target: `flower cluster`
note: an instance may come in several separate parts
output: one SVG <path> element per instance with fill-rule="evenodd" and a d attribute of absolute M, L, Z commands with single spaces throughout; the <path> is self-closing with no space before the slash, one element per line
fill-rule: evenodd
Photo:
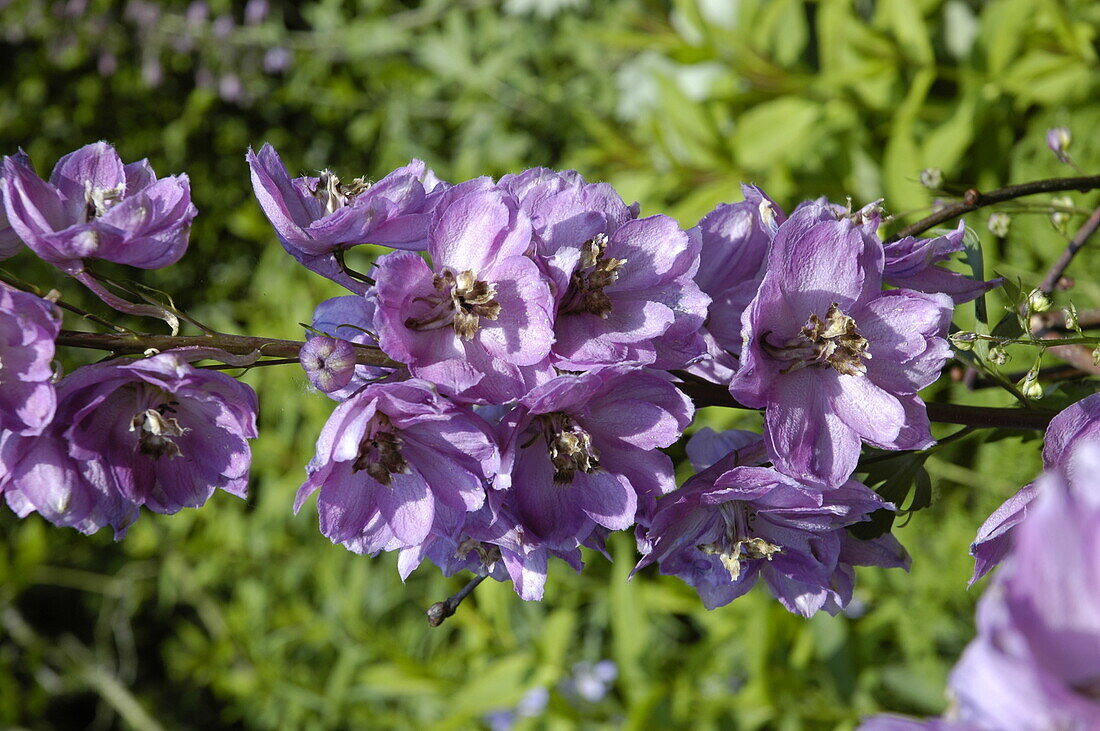
<path fill-rule="evenodd" d="M 745 202 L 720 205 L 688 232 L 664 215 L 643 217 L 608 185 L 589 183 L 576 173 L 541 169 L 449 185 L 415 161 L 372 185 L 360 177 L 349 187 L 328 172 L 292 181 L 273 149 L 248 154 L 257 196 L 284 246 L 300 262 L 357 293 L 321 303 L 302 360 L 311 382 L 340 403 L 321 435 L 297 503 L 318 489 L 321 530 L 334 541 L 360 552 L 399 551 L 402 577 L 428 558 L 449 574 L 465 569 L 512 582 L 524 599 L 542 596 L 548 557 L 557 556 L 579 570 L 581 545 L 601 549 L 607 532 L 635 527 L 643 559 L 694 584 L 712 608 L 749 589 L 759 574 L 792 612 L 838 611 L 850 599 L 853 565 L 905 566 L 908 556 L 892 538 L 858 541 L 845 528 L 890 505 L 852 478 L 862 442 L 886 449 L 920 449 L 933 443 L 919 390 L 934 381 L 950 352 L 945 338 L 953 302 L 989 288 L 935 266 L 960 245 L 961 231 L 938 239 L 882 243 L 876 205 L 854 213 L 821 200 L 803 204 L 788 218 L 761 190 L 745 185 Z M 670 460 L 660 450 L 678 439 L 692 419 L 692 404 L 676 389 L 678 370 L 728 386 L 741 403 L 766 410 L 764 439 L 702 433 L 688 450 L 713 453 L 694 478 L 677 492 Z M 378 257 L 369 277 L 347 269 L 341 252 L 366 243 L 405 249 Z M 355 365 L 351 346 L 376 343 L 400 368 Z M 883 291 L 883 281 L 913 288 Z"/>

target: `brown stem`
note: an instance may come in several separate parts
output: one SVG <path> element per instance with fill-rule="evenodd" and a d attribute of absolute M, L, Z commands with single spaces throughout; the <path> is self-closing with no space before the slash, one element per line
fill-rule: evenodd
<path fill-rule="evenodd" d="M 903 228 L 887 241 L 894 241 L 909 236 L 914 236 L 950 220 L 983 207 L 1029 195 L 1074 190 L 1086 192 L 1100 187 L 1100 176 L 1082 176 L 1069 178 L 1055 178 L 1008 186 L 985 193 L 972 188 L 965 193 L 963 201 L 948 205 L 915 223 Z"/>
<path fill-rule="evenodd" d="M 938 403 L 926 403 L 928 417 L 931 421 L 970 426 L 1044 430 L 1056 412 L 1044 410 L 974 406 Z M 677 371 L 673 373 L 684 381 L 675 385 L 692 399 L 696 407 L 717 406 L 746 409 L 750 408 L 736 402 L 725 387 L 704 381 L 686 373 Z"/>
<path fill-rule="evenodd" d="M 487 575 L 480 575 L 468 582 L 461 590 L 444 601 L 433 604 L 426 612 L 429 625 L 433 627 L 438 627 L 449 617 L 453 615 L 462 601 L 485 579 Z"/>
<path fill-rule="evenodd" d="M 141 334 L 89 333 L 64 330 L 58 337 L 57 343 L 63 346 L 111 351 L 117 354 L 140 354 L 150 349 L 161 351 L 185 347 L 198 347 L 221 350 L 233 355 L 249 355 L 257 352 L 263 356 L 297 359 L 299 350 L 305 343 L 298 341 L 226 334 L 191 336 L 177 336 Z M 356 363 L 385 367 L 398 367 L 402 365 L 391 360 L 379 349 L 375 347 L 353 344 L 356 349 Z"/>
<path fill-rule="evenodd" d="M 1048 295 L 1052 293 L 1074 257 L 1100 227 L 1100 207 L 1098 207 L 1081 227 L 1057 260 L 1053 264 L 1040 284 L 1040 289 Z"/>

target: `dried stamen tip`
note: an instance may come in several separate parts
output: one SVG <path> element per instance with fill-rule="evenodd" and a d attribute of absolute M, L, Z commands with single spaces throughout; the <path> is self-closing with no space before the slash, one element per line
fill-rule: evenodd
<path fill-rule="evenodd" d="M 781 373 L 788 373 L 810 366 L 828 366 L 845 375 L 861 375 L 867 373 L 863 359 L 870 359 L 869 343 L 859 332 L 853 318 L 844 314 L 837 303 L 832 303 L 823 321 L 816 313 L 811 315 L 799 333 L 781 346 L 775 346 L 767 342 L 766 337 L 762 342 L 764 349 L 771 355 L 779 360 L 792 361 Z"/>
<path fill-rule="evenodd" d="M 607 319 L 613 307 L 611 301 L 603 290 L 617 281 L 623 266 L 627 263 L 627 259 L 618 259 L 605 256 L 609 240 L 606 234 L 599 234 L 582 244 L 580 260 L 571 278 L 569 289 L 570 293 L 559 307 L 559 312 L 586 312 Z"/>

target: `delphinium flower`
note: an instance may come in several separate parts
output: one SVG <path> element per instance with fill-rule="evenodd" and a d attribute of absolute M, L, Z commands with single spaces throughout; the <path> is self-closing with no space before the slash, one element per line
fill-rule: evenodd
<path fill-rule="evenodd" d="M 321 533 L 359 554 L 401 549 L 423 544 L 434 526 L 442 523 L 457 531 L 466 512 L 479 510 L 485 502 L 485 481 L 497 473 L 499 453 L 489 425 L 469 409 L 455 405 L 423 380 L 414 379 L 402 382 L 370 384 L 337 406 L 319 436 L 316 454 L 308 466 L 308 478 L 298 491 L 295 511 L 317 490 Z"/>
<path fill-rule="evenodd" d="M 406 364 L 413 375 L 430 381 L 448 393 L 466 400 L 500 404 L 522 397 L 533 386 L 552 375 L 548 359 L 553 337 L 553 305 L 550 290 L 535 261 L 527 255 L 532 245 L 530 220 L 510 194 L 493 186 L 489 180 L 479 178 L 451 189 L 439 203 L 427 242 L 432 266 L 412 252 L 395 252 L 379 258 L 375 267 L 377 308 L 375 318 L 381 348 L 393 359 Z"/>
<path fill-rule="evenodd" d="M 1051 420 L 1044 437 L 1043 462 L 1045 470 L 1067 469 L 1071 467 L 1070 457 L 1075 450 L 1085 444 L 1100 444 L 1100 394 L 1095 394 L 1069 406 Z M 970 583 L 972 584 L 986 574 L 1009 553 L 1016 527 L 1026 516 L 1037 492 L 1036 483 L 1029 483 L 1006 501 L 983 523 L 970 547 L 970 553 L 975 559 L 975 568 Z"/>
<path fill-rule="evenodd" d="M 854 539 L 846 535 L 844 528 L 867 519 L 871 511 L 892 507 L 866 486 L 852 480 L 830 489 L 802 483 L 768 467 L 737 467 L 719 474 L 713 469 L 698 474 L 672 495 L 659 500 L 647 536 L 652 550 L 639 561 L 635 572 L 652 563 L 658 563 L 662 574 L 676 575 L 696 589 L 708 610 L 725 605 L 750 590 L 759 575 L 787 610 L 809 617 L 822 609 L 835 614 L 851 599 L 851 573 L 845 559 L 862 563 L 876 560 L 875 552 L 845 545 Z M 890 558 L 890 551 L 884 549 L 880 565 L 906 565 L 904 553 Z"/>
<path fill-rule="evenodd" d="M 109 523 L 120 536 L 142 505 L 158 513 L 174 513 L 185 507 L 200 507 L 218 488 L 242 498 L 246 495 L 251 455 L 247 440 L 256 437 L 256 396 L 250 387 L 223 373 L 191 366 L 185 353 L 167 352 L 141 360 L 121 359 L 79 368 L 61 381 L 57 388 L 58 408 L 51 426 L 39 437 L 6 436 L 1 457 L 6 468 L 5 497 L 20 516 L 35 510 L 58 525 L 72 525 L 89 534 Z"/>
<path fill-rule="evenodd" d="M 932 238 L 905 237 L 884 245 L 885 255 L 884 280 L 894 286 L 929 293 L 943 293 L 949 295 L 956 305 L 975 299 L 983 293 L 1002 284 L 1003 279 L 997 278 L 987 281 L 975 280 L 937 265 L 949 258 L 951 254 L 963 251 L 966 227 L 961 221 L 955 230 L 945 235 Z"/>
<path fill-rule="evenodd" d="M 313 330 L 350 343 L 372 346 L 378 345 L 374 320 L 376 307 L 372 293 L 369 289 L 366 295 L 349 295 L 334 297 L 323 301 L 316 306 L 312 320 Z M 342 401 L 368 382 L 379 380 L 383 378 L 400 378 L 395 369 L 369 365 L 356 364 L 351 378 L 345 386 L 326 393 L 332 398 Z"/>
<path fill-rule="evenodd" d="M 890 717 L 869 719 L 861 728 L 878 731 L 896 728 L 979 729 L 991 731 L 1045 731 L 1049 729 L 1100 729 L 1100 445 L 1089 441 L 1072 450 L 1061 469 L 1050 469 L 1037 480 L 1036 498 L 1026 517 L 1018 524 L 1011 552 L 981 599 L 977 615 L 978 635 L 969 645 L 949 677 L 951 706 L 944 718 L 931 720 L 928 724 Z"/>
<path fill-rule="evenodd" d="M 779 225 L 769 255 L 767 271 L 756 295 L 741 317 L 745 347 L 729 390 L 738 401 L 753 408 L 765 408 L 765 437 L 769 455 L 777 468 L 794 477 L 836 486 L 844 483 L 856 467 L 861 441 L 885 449 L 922 449 L 933 443 L 924 404 L 916 392 L 934 382 L 951 351 L 945 339 L 953 305 L 946 295 L 900 290 L 882 291 L 883 249 L 857 222 L 828 205 L 806 204 Z"/>
<path fill-rule="evenodd" d="M 292 179 L 272 145 L 264 145 L 258 153 L 249 150 L 247 158 L 257 199 L 287 252 L 309 269 L 333 280 L 358 293 L 366 292 L 367 283 L 348 275 L 338 258 L 346 249 L 363 244 L 378 244 L 400 249 L 419 250 L 425 247 L 432 208 L 446 186 L 418 159 L 373 183 L 363 177 L 344 183 L 331 171 L 325 170 L 315 177 L 309 176 Z"/>
<path fill-rule="evenodd" d="M 53 303 L 26 292 L 16 290 L 0 283 L 0 431 L 5 430 L 28 436 L 41 433 L 53 418 L 56 404 L 53 364 L 55 343 L 61 324 L 60 310 Z"/>
<path fill-rule="evenodd" d="M 741 318 L 743 312 L 755 295 L 763 276 L 768 252 L 776 227 L 785 218 L 776 205 L 754 186 L 742 186 L 745 201 L 719 205 L 702 219 L 695 228 L 701 239 L 701 260 L 705 263 L 695 275 L 695 281 L 711 301 L 703 332 L 707 347 L 707 357 L 688 370 L 720 384 L 728 384 L 738 366 L 737 358 L 742 347 Z"/>
<path fill-rule="evenodd" d="M 623 530 L 634 524 L 639 504 L 674 489 L 672 461 L 657 449 L 673 444 L 693 417 L 692 405 L 663 374 L 624 367 L 597 369 L 581 375 L 562 375 L 530 392 L 502 422 L 502 467 L 494 485 L 509 492 L 490 496 L 513 508 L 521 526 L 540 542 L 553 549 L 570 550 L 584 543 L 599 526 L 611 530 Z"/>
<path fill-rule="evenodd" d="M 0 261 L 14 256 L 24 245 L 21 238 L 12 228 L 8 220 L 5 206 L 3 202 L 4 194 L 4 186 L 0 182 Z M 27 169 L 29 175 L 35 175 L 33 167 L 29 158 L 24 151 L 20 150 L 15 154 L 9 157 L 13 166 Z M 0 166 L 0 180 L 5 174 L 6 166 Z"/>
<path fill-rule="evenodd" d="M 85 259 L 101 259 L 145 269 L 161 268 L 177 262 L 186 250 L 190 225 L 197 212 L 192 204 L 188 179 L 185 173 L 158 180 L 146 159 L 124 165 L 113 147 L 105 142 L 96 142 L 60 158 L 47 182 L 38 177 L 28 162 L 17 157 L 5 157 L 1 182 L 7 219 L 13 231 L 41 258 L 75 277 L 83 271 Z"/>

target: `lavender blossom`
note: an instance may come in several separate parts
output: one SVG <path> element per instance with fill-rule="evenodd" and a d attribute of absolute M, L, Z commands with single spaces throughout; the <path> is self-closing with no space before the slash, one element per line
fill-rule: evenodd
<path fill-rule="evenodd" d="M 705 325 L 707 357 L 688 370 L 716 383 L 728 384 L 736 371 L 742 345 L 741 315 L 755 295 L 763 276 L 768 251 L 777 226 L 786 219 L 781 210 L 756 187 L 745 185 L 742 189 L 746 200 L 732 204 L 721 204 L 703 218 L 695 228 L 701 238 L 701 258 L 705 263 L 695 275 L 695 281 L 711 301 Z"/>
<path fill-rule="evenodd" d="M 5 157 L 0 181 L 7 218 L 13 231 L 41 258 L 74 276 L 83 273 L 85 259 L 101 259 L 145 269 L 157 269 L 177 262 L 185 252 L 191 223 L 197 212 L 191 201 L 188 177 L 184 174 L 158 180 L 146 160 L 124 165 L 115 150 L 104 141 L 85 146 L 59 159 L 47 183 L 38 177 L 29 163 L 14 157 Z"/>
<path fill-rule="evenodd" d="M 522 525 L 535 538 L 554 550 L 571 550 L 585 542 L 599 526 L 612 530 L 622 530 L 634 524 L 639 501 L 665 494 L 674 488 L 672 463 L 658 448 L 673 444 L 693 418 L 692 404 L 662 374 L 623 367 L 599 369 L 580 375 L 562 375 L 530 392 L 502 424 L 502 468 L 494 486 L 511 489 L 505 497 Z"/>
<path fill-rule="evenodd" d="M 1052 128 L 1047 131 L 1046 138 L 1047 146 L 1056 156 L 1060 161 L 1066 164 L 1072 164 L 1072 161 L 1068 154 L 1067 150 L 1072 140 L 1071 133 L 1068 127 L 1062 126 Z"/>
<path fill-rule="evenodd" d="M 1071 455 L 1085 444 L 1100 444 L 1100 394 L 1095 394 L 1069 406 L 1053 418 L 1048 426 L 1044 439 L 1043 461 L 1045 470 L 1072 469 Z M 1015 528 L 1026 517 L 1037 492 L 1035 483 L 1029 483 L 1006 501 L 983 523 L 970 547 L 970 555 L 975 558 L 975 569 L 970 581 L 971 585 L 987 573 L 1010 552 Z"/>
<path fill-rule="evenodd" d="M 513 401 L 552 375 L 548 359 L 553 336 L 553 307 L 551 293 L 536 263 L 526 255 L 531 245 L 531 223 L 512 196 L 483 179 L 471 181 L 450 190 L 439 204 L 428 242 L 432 267 L 413 252 L 397 252 L 380 257 L 376 264 L 377 325 L 381 348 L 393 359 L 407 364 L 413 375 L 438 384 L 443 391 L 466 400 L 501 404 Z"/>
<path fill-rule="evenodd" d="M 873 551 L 862 550 L 843 528 L 864 520 L 874 510 L 892 507 L 863 484 L 850 480 L 830 491 L 803 484 L 771 468 L 737 467 L 715 477 L 713 471 L 704 471 L 671 496 L 660 500 L 648 534 L 653 550 L 641 559 L 634 572 L 656 561 L 663 574 L 676 575 L 696 589 L 708 610 L 723 606 L 750 590 L 759 575 L 787 610 L 809 617 L 822 609 L 835 614 L 851 599 L 851 563 L 876 562 Z M 883 550 L 880 565 L 905 565 L 904 551 L 890 559 L 890 551 Z"/>
<path fill-rule="evenodd" d="M 53 303 L 22 291 L 16 290 L 0 283 L 0 431 L 7 430 L 23 436 L 33 436 L 41 433 L 53 418 L 56 405 L 52 363 L 56 340 L 61 324 L 60 310 Z"/>
<path fill-rule="evenodd" d="M 6 436 L 0 457 L 7 469 L 5 498 L 21 517 L 35 510 L 55 524 L 73 526 L 88 534 L 110 524 L 120 538 L 141 504 L 158 513 L 175 513 L 184 507 L 201 507 L 218 488 L 242 498 L 246 495 L 250 456 L 247 439 L 256 437 L 256 397 L 252 389 L 226 374 L 189 365 L 186 354 L 168 352 L 141 360 L 122 359 L 79 368 L 58 385 L 58 409 L 52 425 L 39 437 Z"/>
<path fill-rule="evenodd" d="M 834 487 L 845 482 L 857 464 L 861 441 L 885 449 L 921 449 L 933 444 L 925 408 L 916 392 L 934 382 L 951 351 L 945 338 L 952 307 L 948 296 L 901 290 L 881 291 L 883 249 L 869 232 L 865 217 L 839 219 L 833 207 L 816 203 L 802 206 L 777 228 L 763 282 L 742 318 L 745 349 L 729 390 L 740 403 L 756 408 L 765 408 L 765 437 L 768 453 L 778 470 L 797 478 Z"/>
<path fill-rule="evenodd" d="M 983 293 L 1003 284 L 1003 277 L 987 281 L 975 280 L 937 265 L 954 253 L 962 251 L 964 247 L 965 226 L 961 221 L 955 231 L 943 236 L 919 239 L 908 237 L 884 244 L 885 256 L 884 280 L 893 286 L 929 293 L 944 293 L 950 296 L 956 305 L 975 299 Z"/>
<path fill-rule="evenodd" d="M 8 220 L 4 203 L 4 185 L 0 182 L 0 261 L 13 256 L 23 248 L 23 243 L 20 237 L 12 228 Z M 9 158 L 13 166 L 23 169 L 24 173 L 31 176 L 35 175 L 34 169 L 29 157 L 21 149 Z M 0 180 L 1 182 L 5 174 L 6 167 L 0 165 Z"/>
<path fill-rule="evenodd" d="M 323 336 L 318 336 L 309 339 L 302 347 L 299 354 L 299 359 L 311 383 L 319 390 L 326 394 L 346 387 L 352 379 L 355 372 L 356 358 L 355 349 L 349 341 Z"/>
<path fill-rule="evenodd" d="M 330 171 L 323 171 L 316 177 L 291 178 L 273 146 L 265 144 L 258 153 L 249 150 L 247 154 L 254 190 L 261 207 L 288 253 L 310 270 L 327 277 L 360 294 L 366 291 L 366 284 L 348 275 L 338 258 L 346 249 L 363 244 L 379 244 L 395 248 L 415 250 L 424 248 L 433 206 L 446 186 L 418 159 L 392 172 L 374 184 L 362 177 L 345 184 Z"/>
<path fill-rule="evenodd" d="M 321 533 L 358 554 L 408 548 L 424 544 L 436 523 L 448 523 L 448 534 L 459 530 L 464 513 L 478 510 L 485 502 L 484 481 L 496 474 L 500 456 L 489 426 L 470 410 L 457 406 L 438 394 L 430 383 L 414 379 L 401 383 L 370 384 L 336 407 L 317 441 L 317 453 L 307 468 L 308 478 L 298 491 L 295 512 L 317 490 Z"/>

